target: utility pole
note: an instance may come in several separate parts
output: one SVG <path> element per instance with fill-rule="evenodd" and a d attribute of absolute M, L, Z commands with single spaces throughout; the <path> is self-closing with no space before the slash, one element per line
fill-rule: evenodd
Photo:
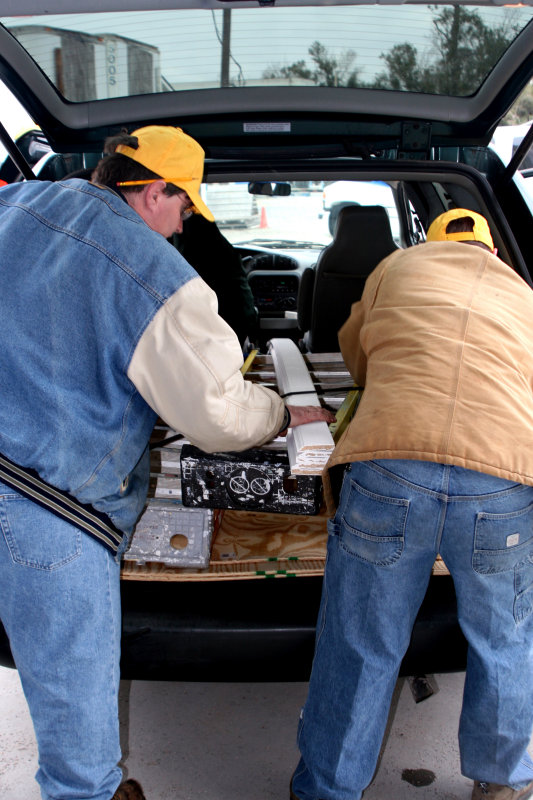
<path fill-rule="evenodd" d="M 222 11 L 223 17 L 222 40 L 221 63 L 221 70 L 220 83 L 221 87 L 226 87 L 230 86 L 230 51 L 231 29 L 231 8 L 224 8 Z"/>

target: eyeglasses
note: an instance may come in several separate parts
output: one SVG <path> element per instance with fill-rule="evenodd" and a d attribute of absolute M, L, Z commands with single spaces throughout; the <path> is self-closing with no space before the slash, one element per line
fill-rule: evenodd
<path fill-rule="evenodd" d="M 181 217 L 182 221 L 185 221 L 191 218 L 195 212 L 195 209 L 193 205 L 190 205 L 183 209 L 181 213 Z"/>
<path fill-rule="evenodd" d="M 148 179 L 146 180 L 136 180 L 117 182 L 116 187 L 123 186 L 147 185 L 162 179 Z M 195 206 L 191 203 L 183 209 L 181 213 L 181 217 L 182 221 L 185 221 L 191 217 L 196 211 Z M 172 196 L 185 196 L 190 202 L 190 199 L 185 190 L 172 183 L 167 182 L 167 185 L 177 190 Z M 175 180 L 183 181 L 190 180 L 189 178 L 178 178 Z"/>

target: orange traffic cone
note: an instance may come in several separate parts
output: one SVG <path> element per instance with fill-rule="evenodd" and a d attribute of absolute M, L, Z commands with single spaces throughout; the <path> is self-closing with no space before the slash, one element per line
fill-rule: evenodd
<path fill-rule="evenodd" d="M 266 211 L 265 207 L 263 206 L 261 210 L 260 224 L 260 228 L 263 229 L 268 227 L 268 225 Z"/>

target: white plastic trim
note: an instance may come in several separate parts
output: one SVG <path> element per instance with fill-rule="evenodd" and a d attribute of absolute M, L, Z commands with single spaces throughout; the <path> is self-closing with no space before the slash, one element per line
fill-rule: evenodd
<path fill-rule="evenodd" d="M 300 394 L 294 394 L 286 399 L 287 405 L 300 406 L 312 405 L 320 406 L 320 402 L 302 354 L 292 340 L 284 338 L 277 338 L 270 341 L 270 349 L 280 395 L 285 395 L 294 392 L 304 392 Z M 334 442 L 326 422 L 314 422 L 289 429 L 287 436 L 287 449 L 292 474 L 305 474 L 320 475 L 334 447 Z"/>

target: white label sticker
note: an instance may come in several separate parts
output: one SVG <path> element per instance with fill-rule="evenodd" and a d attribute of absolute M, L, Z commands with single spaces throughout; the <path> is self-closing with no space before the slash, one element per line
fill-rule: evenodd
<path fill-rule="evenodd" d="M 506 546 L 508 547 L 512 547 L 518 545 L 520 540 L 520 536 L 519 533 L 515 533 L 507 536 L 506 542 Z"/>
<path fill-rule="evenodd" d="M 243 131 L 247 133 L 291 133 L 291 122 L 255 122 L 253 123 L 249 122 L 247 123 L 243 123 Z"/>

